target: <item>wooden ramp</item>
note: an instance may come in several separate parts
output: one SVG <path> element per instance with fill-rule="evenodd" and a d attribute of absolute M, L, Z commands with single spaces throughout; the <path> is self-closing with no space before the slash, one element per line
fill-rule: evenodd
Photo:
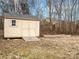
<path fill-rule="evenodd" d="M 40 41 L 40 38 L 34 37 L 24 37 L 22 38 L 26 41 Z"/>

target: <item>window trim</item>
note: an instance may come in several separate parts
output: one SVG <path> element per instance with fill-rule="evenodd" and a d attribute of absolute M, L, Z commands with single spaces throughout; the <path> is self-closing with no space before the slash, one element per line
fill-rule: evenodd
<path fill-rule="evenodd" d="M 12 19 L 11 24 L 12 27 L 16 27 L 16 20 L 14 19 Z"/>

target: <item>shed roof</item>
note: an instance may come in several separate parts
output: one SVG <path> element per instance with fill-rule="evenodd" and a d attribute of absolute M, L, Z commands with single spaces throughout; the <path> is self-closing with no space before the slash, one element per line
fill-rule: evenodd
<path fill-rule="evenodd" d="M 21 20 L 31 20 L 36 21 L 40 21 L 40 19 L 36 18 L 38 17 L 27 15 L 21 15 L 11 14 L 5 13 L 4 16 L 4 18 L 8 19 L 12 19 Z"/>

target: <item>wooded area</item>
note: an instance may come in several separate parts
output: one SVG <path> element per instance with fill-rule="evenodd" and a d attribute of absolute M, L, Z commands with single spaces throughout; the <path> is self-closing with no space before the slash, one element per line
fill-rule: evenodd
<path fill-rule="evenodd" d="M 2 16 L 4 13 L 5 12 L 12 14 L 15 13 L 18 15 L 32 15 L 38 17 L 42 23 L 44 23 L 44 26 L 42 25 L 41 23 L 42 27 L 45 27 L 43 26 L 48 27 L 46 28 L 50 30 L 47 31 L 52 32 L 58 33 L 62 33 L 67 34 L 65 33 L 70 34 L 78 34 L 79 33 L 78 29 L 79 31 L 79 21 L 78 23 L 79 19 L 79 10 L 78 12 L 79 8 L 79 0 L 0 0 L 0 12 Z M 58 23 L 54 23 L 53 20 L 57 22 Z M 45 25 L 46 24 L 47 22 L 47 25 Z M 46 29 L 42 29 L 45 30 L 46 30 Z"/>

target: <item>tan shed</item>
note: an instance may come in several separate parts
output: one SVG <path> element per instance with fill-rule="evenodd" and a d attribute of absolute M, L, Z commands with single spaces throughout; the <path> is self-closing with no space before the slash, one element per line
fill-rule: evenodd
<path fill-rule="evenodd" d="M 39 22 L 38 18 L 32 16 L 28 16 L 27 14 L 27 16 L 23 16 L 19 15 L 20 16 L 15 15 L 5 14 L 4 19 L 4 37 L 7 38 L 18 38 L 22 37 L 20 38 L 25 37 L 39 37 L 40 33 L 40 20 Z"/>

